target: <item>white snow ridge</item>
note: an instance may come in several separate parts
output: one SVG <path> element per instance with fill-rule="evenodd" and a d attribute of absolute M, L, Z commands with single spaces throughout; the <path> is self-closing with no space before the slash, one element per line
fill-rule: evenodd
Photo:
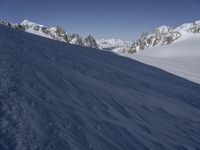
<path fill-rule="evenodd" d="M 25 32 L 0 25 L 0 137 L 0 149 L 3 150 L 198 150 L 200 146 L 200 85 L 164 71 L 144 64 L 129 58 L 119 56 L 113 53 L 75 45 L 33 35 Z M 156 49 L 151 51 L 158 60 L 162 57 L 168 59 L 168 55 L 163 51 L 158 53 Z M 173 57 L 179 59 L 176 54 L 178 47 L 182 45 L 177 43 Z M 189 55 L 185 51 L 182 56 Z M 188 42 L 197 43 L 193 40 Z"/>

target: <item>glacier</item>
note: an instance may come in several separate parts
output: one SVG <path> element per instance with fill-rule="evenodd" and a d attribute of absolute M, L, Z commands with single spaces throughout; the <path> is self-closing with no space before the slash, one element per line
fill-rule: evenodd
<path fill-rule="evenodd" d="M 200 85 L 157 68 L 153 67 L 132 59 L 120 56 L 111 52 L 98 50 L 81 46 L 73 45 L 41 37 L 18 30 L 10 28 L 0 25 L 0 136 L 0 149 L 3 150 L 162 150 L 198 150 L 200 146 Z"/>

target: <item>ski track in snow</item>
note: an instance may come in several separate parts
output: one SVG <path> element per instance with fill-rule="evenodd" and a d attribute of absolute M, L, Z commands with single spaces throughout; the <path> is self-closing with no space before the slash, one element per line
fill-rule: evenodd
<path fill-rule="evenodd" d="M 135 150 L 198 150 L 200 146 L 200 85 L 153 67 L 149 66 L 128 58 L 121 57 L 112 53 L 64 43 L 40 37 L 2 26 L 0 26 L 0 137 L 0 149 L 5 150 L 67 150 Z"/>

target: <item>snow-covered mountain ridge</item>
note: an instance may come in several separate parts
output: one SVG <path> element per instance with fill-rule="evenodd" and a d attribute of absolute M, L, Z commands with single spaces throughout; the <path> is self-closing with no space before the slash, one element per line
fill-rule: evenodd
<path fill-rule="evenodd" d="M 26 20 L 23 21 L 23 22 L 15 24 L 4 21 L 1 21 L 0 24 L 1 24 L 14 28 L 23 30 L 30 33 L 48 38 L 73 44 L 80 45 L 93 48 L 100 49 L 99 45 L 97 44 L 95 39 L 90 35 L 86 37 L 85 38 L 77 34 L 71 34 L 71 35 L 64 30 L 63 28 L 58 26 L 54 27 L 50 27 L 36 23 Z"/>
<path fill-rule="evenodd" d="M 197 21 L 193 23 L 187 23 L 177 27 L 173 28 L 166 26 L 161 26 L 157 28 L 153 31 L 149 33 L 143 33 L 141 37 L 136 41 L 134 42 L 132 46 L 129 50 L 123 51 L 125 53 L 135 53 L 139 51 L 147 49 L 155 46 L 166 45 L 174 43 L 180 41 L 197 36 L 200 36 L 200 21 Z"/>
<path fill-rule="evenodd" d="M 164 25 L 157 28 L 151 32 L 147 32 L 143 33 L 141 37 L 138 40 L 134 41 L 129 41 L 118 39 L 107 39 L 95 40 L 90 34 L 89 36 L 85 38 L 77 34 L 72 34 L 66 33 L 64 29 L 58 26 L 54 27 L 49 27 L 42 25 L 26 20 L 25 20 L 21 23 L 17 24 L 13 24 L 5 21 L 1 21 L 0 24 L 2 24 L 13 27 L 14 28 L 21 29 L 27 32 L 41 36 L 69 43 L 99 49 L 110 50 L 115 52 L 128 53 L 135 53 L 142 50 L 148 49 L 152 47 L 158 46 L 167 45 L 196 36 L 200 36 L 200 21 L 197 21 L 193 23 L 186 23 L 176 27 L 169 27 Z"/>
<path fill-rule="evenodd" d="M 179 26 L 175 27 L 174 28 L 163 25 L 148 33 L 148 32 L 143 33 L 141 37 L 137 40 L 132 42 L 130 41 L 126 41 L 118 39 L 105 39 L 97 40 L 97 42 L 102 48 L 107 50 L 111 50 L 115 52 L 130 53 L 135 53 L 139 51 L 147 49 L 155 46 L 159 46 L 166 45 L 183 40 L 197 36 L 200 36 L 200 21 L 197 21 L 193 23 L 186 23 Z"/>

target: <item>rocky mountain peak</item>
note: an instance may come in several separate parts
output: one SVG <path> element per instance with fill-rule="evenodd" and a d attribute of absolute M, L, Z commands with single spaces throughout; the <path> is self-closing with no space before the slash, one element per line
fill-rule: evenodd
<path fill-rule="evenodd" d="M 153 31 L 148 33 L 148 32 L 143 33 L 141 37 L 133 43 L 130 49 L 126 51 L 123 52 L 128 53 L 133 53 L 159 45 L 163 45 L 170 44 L 174 42 L 179 39 L 184 38 L 190 37 L 194 35 L 194 33 L 200 33 L 200 21 L 196 21 L 195 23 L 187 23 L 177 27 L 173 28 L 169 27 L 164 25 L 157 28 Z"/>
<path fill-rule="evenodd" d="M 95 39 L 90 35 L 88 35 L 85 39 L 86 44 L 90 47 L 99 49 L 99 47 Z"/>

